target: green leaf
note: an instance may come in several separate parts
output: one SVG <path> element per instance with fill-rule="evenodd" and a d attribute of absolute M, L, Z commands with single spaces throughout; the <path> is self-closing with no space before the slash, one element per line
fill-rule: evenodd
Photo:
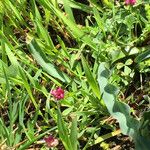
<path fill-rule="evenodd" d="M 67 25 L 69 29 L 71 34 L 76 38 L 80 40 L 88 45 L 92 48 L 96 50 L 97 50 L 97 45 L 92 42 L 92 38 L 88 36 L 88 35 L 78 28 L 76 24 L 67 18 L 61 11 L 57 9 L 47 0 L 43 1 L 42 0 L 38 1 L 46 8 L 51 11 L 55 13 L 53 14 L 56 14 L 59 18 L 63 20 L 63 22 Z"/>
<path fill-rule="evenodd" d="M 95 18 L 99 28 L 103 33 L 105 37 L 106 35 L 104 28 L 105 24 L 104 23 L 104 19 L 100 17 L 98 10 L 94 7 L 93 9 L 94 15 Z"/>
<path fill-rule="evenodd" d="M 101 63 L 99 67 L 98 76 L 98 80 L 101 91 L 103 95 L 102 96 L 103 99 L 109 112 L 112 116 L 118 120 L 121 130 L 123 134 L 129 135 L 133 137 L 138 127 L 138 123 L 140 123 L 130 115 L 130 107 L 126 104 L 122 102 L 118 101 L 116 97 L 117 97 L 118 89 L 113 85 L 109 83 L 109 79 L 110 73 L 109 69 L 106 67 L 106 63 Z"/>
<path fill-rule="evenodd" d="M 23 84 L 27 91 L 36 109 L 38 106 L 38 105 L 35 100 L 34 98 L 29 84 L 24 70 L 22 69 L 24 68 L 19 67 L 19 71 L 21 78 L 23 82 Z"/>
<path fill-rule="evenodd" d="M 23 18 L 22 17 L 20 13 L 16 7 L 16 6 L 12 4 L 10 0 L 6 0 L 4 1 L 5 3 L 6 8 L 11 9 L 12 12 L 16 17 L 22 24 L 25 23 Z"/>
<path fill-rule="evenodd" d="M 77 150 L 77 142 L 78 144 L 77 137 L 77 116 L 73 116 L 72 119 L 73 119 L 72 122 L 71 130 L 70 135 L 70 139 L 73 149 L 73 150 Z"/>
<path fill-rule="evenodd" d="M 3 51 L 5 51 L 9 59 L 12 64 L 13 65 L 17 68 L 18 65 L 19 67 L 19 64 L 15 55 L 14 54 L 14 48 L 9 41 L 2 31 L 0 31 L 0 37 L 3 44 L 2 43 L 3 47 Z"/>
<path fill-rule="evenodd" d="M 96 96 L 100 99 L 100 91 L 96 81 L 92 74 L 92 73 L 89 66 L 88 65 L 84 57 L 82 56 L 84 55 L 81 56 L 83 68 L 85 72 L 86 77 L 90 86 L 91 86 L 92 90 Z"/>
<path fill-rule="evenodd" d="M 71 141 L 69 137 L 69 133 L 64 121 L 61 115 L 60 109 L 58 109 L 57 122 L 59 135 L 64 146 L 66 150 L 74 150 L 72 146 Z"/>
<path fill-rule="evenodd" d="M 134 138 L 135 145 L 135 149 L 138 150 L 150 150 L 150 137 L 148 136 L 149 137 L 145 137 L 138 135 Z"/>
<path fill-rule="evenodd" d="M 69 1 L 69 5 L 71 8 L 78 9 L 84 11 L 88 13 L 92 13 L 92 7 L 89 6 L 82 3 L 81 3 L 74 1 Z M 64 4 L 63 0 L 58 0 L 58 3 L 63 4 Z"/>
<path fill-rule="evenodd" d="M 149 150 L 150 148 L 150 144 L 149 146 L 150 140 L 150 129 L 149 131 L 150 123 L 150 110 L 144 112 L 140 121 L 139 129 L 136 133 L 135 137 L 134 138 L 136 150 L 141 150 L 141 149 L 145 150 Z"/>
<path fill-rule="evenodd" d="M 34 136 L 36 137 L 31 140 L 32 141 L 28 141 L 24 144 L 22 144 L 20 148 L 17 149 L 20 150 L 25 150 L 26 149 L 32 144 L 43 137 L 47 134 L 51 132 L 56 129 L 58 128 L 56 127 L 54 127 L 52 128 L 37 136 Z"/>
<path fill-rule="evenodd" d="M 147 50 L 137 56 L 135 59 L 135 62 L 139 63 L 146 60 L 150 58 L 150 50 Z"/>
<path fill-rule="evenodd" d="M 32 12 L 35 18 L 33 19 L 37 20 L 42 21 L 42 18 L 38 9 L 36 5 L 36 4 L 35 0 L 31 0 L 31 4 L 32 10 L 34 12 Z"/>
<path fill-rule="evenodd" d="M 75 23 L 75 21 L 72 10 L 70 6 L 70 1 L 68 0 L 63 0 L 64 4 L 64 8 L 66 13 L 68 13 L 66 14 L 70 16 L 68 17 L 71 21 Z"/>
<path fill-rule="evenodd" d="M 60 80 L 64 82 L 69 82 L 69 79 L 66 74 L 65 74 L 58 70 L 58 68 L 51 63 L 50 62 L 47 58 L 46 56 L 34 38 L 29 44 L 29 48 L 31 52 L 31 53 L 36 61 L 37 61 L 40 66 L 42 66 L 43 69 L 52 76 L 59 79 Z"/>
<path fill-rule="evenodd" d="M 37 32 L 40 38 L 45 40 L 47 45 L 49 46 L 51 50 L 55 49 L 54 45 L 50 36 L 49 35 L 48 31 L 47 31 L 39 20 L 36 20 L 35 22 L 37 26 Z"/>
<path fill-rule="evenodd" d="M 124 69 L 124 73 L 125 75 L 129 75 L 130 74 L 132 70 L 127 66 L 125 66 Z"/>
<path fill-rule="evenodd" d="M 118 94 L 117 88 L 113 85 L 109 83 L 110 71 L 108 68 L 106 63 L 101 63 L 99 67 L 98 76 L 99 74 L 98 79 L 99 85 L 102 93 L 102 97 L 110 114 L 119 122 L 120 127 L 123 134 L 131 136 L 134 139 L 136 150 L 141 150 L 141 149 L 145 150 L 149 150 L 150 148 L 149 144 L 150 142 L 150 137 L 149 139 L 150 134 L 149 129 L 149 112 L 145 113 L 143 119 L 139 121 L 134 118 L 130 115 L 130 107 L 126 104 L 117 100 L 117 92 Z"/>

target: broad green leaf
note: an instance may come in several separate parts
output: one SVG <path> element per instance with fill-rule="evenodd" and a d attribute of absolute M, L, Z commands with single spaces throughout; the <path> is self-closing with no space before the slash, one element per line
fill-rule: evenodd
<path fill-rule="evenodd" d="M 138 150 L 150 150 L 150 137 L 149 136 L 145 137 L 141 136 L 138 134 L 137 135 L 134 139 L 135 145 L 135 149 Z"/>
<path fill-rule="evenodd" d="M 106 63 L 101 63 L 99 67 L 98 76 L 98 80 L 101 92 L 102 92 L 102 97 L 110 114 L 115 118 L 118 120 L 121 130 L 123 134 L 129 135 L 133 137 L 138 127 L 139 122 L 130 115 L 130 107 L 126 104 L 117 100 L 117 95 L 118 91 L 116 87 L 113 85 L 109 83 L 109 79 L 110 73 L 109 69 L 106 67 Z"/>
<path fill-rule="evenodd" d="M 145 150 L 149 150 L 150 148 L 150 143 L 149 145 L 150 141 L 150 129 L 149 131 L 150 123 L 150 110 L 146 111 L 145 111 L 142 116 L 140 122 L 139 130 L 137 131 L 135 136 L 134 138 L 136 150 L 142 150 L 140 149 Z"/>
<path fill-rule="evenodd" d="M 69 81 L 69 78 L 65 74 L 58 70 L 59 69 L 55 66 L 49 61 L 44 53 L 34 38 L 29 44 L 29 48 L 34 58 L 43 69 L 52 76 L 59 79 L 60 80 L 64 82 Z"/>
<path fill-rule="evenodd" d="M 149 146 L 150 141 L 149 122 L 150 124 L 149 117 L 150 112 L 144 113 L 143 117 L 144 118 L 139 121 L 131 116 L 130 113 L 130 107 L 126 104 L 117 100 L 117 88 L 113 85 L 109 83 L 109 79 L 110 73 L 109 69 L 106 67 L 106 63 L 101 63 L 99 67 L 98 78 L 99 85 L 102 93 L 102 97 L 105 103 L 110 114 L 115 118 L 116 118 L 119 123 L 121 130 L 123 134 L 128 135 L 132 137 L 135 143 L 136 150 L 141 150 L 141 149 L 145 150 L 149 150 L 150 148 L 150 144 Z"/>

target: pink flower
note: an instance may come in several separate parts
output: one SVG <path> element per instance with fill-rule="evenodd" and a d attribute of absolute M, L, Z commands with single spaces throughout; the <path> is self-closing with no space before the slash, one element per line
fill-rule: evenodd
<path fill-rule="evenodd" d="M 59 87 L 56 89 L 51 91 L 50 93 L 54 96 L 56 100 L 60 100 L 64 98 L 64 90 L 60 87 Z"/>
<path fill-rule="evenodd" d="M 50 147 L 55 147 L 59 144 L 58 140 L 51 135 L 48 137 L 44 138 L 44 140 L 46 143 L 47 147 L 52 148 Z"/>
<path fill-rule="evenodd" d="M 128 5 L 134 5 L 136 2 L 136 0 L 125 0 L 125 4 Z"/>

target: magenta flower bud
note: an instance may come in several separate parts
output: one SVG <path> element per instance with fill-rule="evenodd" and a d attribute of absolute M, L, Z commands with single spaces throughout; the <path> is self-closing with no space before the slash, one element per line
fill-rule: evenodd
<path fill-rule="evenodd" d="M 50 147 L 55 147 L 59 144 L 58 140 L 51 135 L 48 137 L 44 138 L 45 144 L 46 142 L 47 147 L 52 148 Z"/>
<path fill-rule="evenodd" d="M 136 0 L 125 0 L 125 4 L 128 5 L 134 5 L 136 2 Z"/>
<path fill-rule="evenodd" d="M 56 88 L 58 89 L 53 90 L 50 92 L 54 97 L 56 100 L 60 100 L 64 98 L 64 90 L 60 87 Z"/>

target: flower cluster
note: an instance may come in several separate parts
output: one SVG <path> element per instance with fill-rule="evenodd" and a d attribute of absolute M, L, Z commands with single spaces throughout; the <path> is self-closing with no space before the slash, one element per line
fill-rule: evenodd
<path fill-rule="evenodd" d="M 50 93 L 54 96 L 54 97 L 56 100 L 60 100 L 64 98 L 64 90 L 60 87 L 56 88 L 58 89 L 53 90 L 52 89 Z"/>
<path fill-rule="evenodd" d="M 136 2 L 136 0 L 125 0 L 125 4 L 128 5 L 134 5 Z"/>
<path fill-rule="evenodd" d="M 50 147 L 55 147 L 59 144 L 58 140 L 51 135 L 48 137 L 44 138 L 45 144 L 46 142 L 47 147 L 52 148 Z"/>

